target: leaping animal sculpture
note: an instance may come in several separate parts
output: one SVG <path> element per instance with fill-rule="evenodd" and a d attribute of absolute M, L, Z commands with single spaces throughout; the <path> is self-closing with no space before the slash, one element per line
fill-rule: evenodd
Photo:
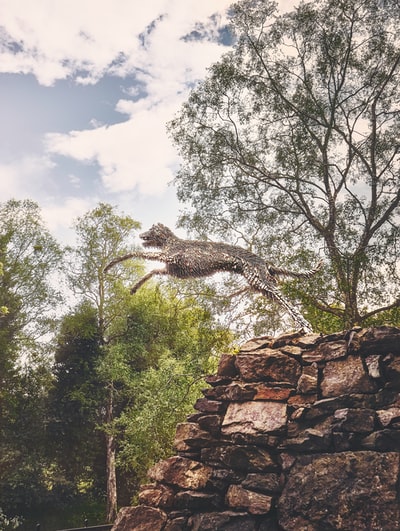
<path fill-rule="evenodd" d="M 140 234 L 144 247 L 153 247 L 161 250 L 154 252 L 136 251 L 114 259 L 105 267 L 105 273 L 118 263 L 133 258 L 165 262 L 165 267 L 161 269 L 154 269 L 142 277 L 130 290 L 133 295 L 147 280 L 156 275 L 168 275 L 179 278 L 193 278 L 209 276 L 216 273 L 225 271 L 242 275 L 247 281 L 252 290 L 280 303 L 304 332 L 311 332 L 312 328 L 310 324 L 285 298 L 278 288 L 278 280 L 282 277 L 309 278 L 321 268 L 320 262 L 314 270 L 298 273 L 274 267 L 252 252 L 237 246 L 221 243 L 180 239 L 165 225 L 159 223 L 154 225 L 146 232 Z"/>

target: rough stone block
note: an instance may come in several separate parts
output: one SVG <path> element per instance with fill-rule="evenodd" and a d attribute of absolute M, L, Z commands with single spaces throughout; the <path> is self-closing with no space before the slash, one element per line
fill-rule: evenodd
<path fill-rule="evenodd" d="M 226 408 L 225 404 L 219 401 L 211 400 L 206 399 L 208 398 L 200 398 L 195 402 L 194 408 L 199 411 L 205 413 L 221 413 L 225 412 Z"/>
<path fill-rule="evenodd" d="M 279 430 L 285 427 L 287 421 L 286 414 L 287 407 L 284 403 L 268 401 L 253 401 L 255 402 L 230 403 L 222 423 L 222 433 L 225 435 L 230 435 L 235 433 L 239 433 L 253 435 L 260 433 L 267 433 Z"/>
<path fill-rule="evenodd" d="M 210 465 L 228 467 L 235 471 L 255 472 L 270 471 L 276 470 L 277 466 L 269 451 L 264 448 L 247 445 L 240 446 L 236 445 L 211 448 L 206 448 L 201 452 L 201 456 L 204 461 Z"/>
<path fill-rule="evenodd" d="M 226 501 L 228 506 L 235 509 L 245 509 L 251 514 L 257 515 L 266 514 L 270 511 L 272 503 L 272 497 L 264 494 L 262 494 L 246 489 L 239 485 L 231 485 L 228 490 L 226 496 Z"/>
<path fill-rule="evenodd" d="M 163 481 L 168 484 L 175 485 L 184 489 L 188 489 L 197 490 L 205 487 L 206 483 L 213 473 L 211 468 L 197 461 L 177 456 L 173 456 L 156 464 L 149 470 L 148 475 L 150 479 L 160 482 Z"/>
<path fill-rule="evenodd" d="M 255 519 L 251 518 L 248 514 L 231 511 L 226 511 L 217 513 L 216 512 L 206 513 L 201 513 L 193 515 L 189 520 L 189 529 L 192 531 L 214 531 L 218 530 L 235 531 L 254 531 L 258 530 L 258 525 Z"/>
<path fill-rule="evenodd" d="M 197 423 L 186 422 L 184 423 L 180 423 L 177 425 L 175 438 L 174 443 L 174 447 L 179 451 L 185 451 L 195 447 L 197 448 L 203 446 L 212 439 L 211 434 L 208 432 L 201 429 Z"/>
<path fill-rule="evenodd" d="M 345 408 L 336 410 L 334 414 L 334 430 L 339 431 L 350 432 L 367 433 L 372 432 L 374 428 L 376 415 L 374 410 L 368 409 L 361 409 Z"/>
<path fill-rule="evenodd" d="M 222 420 L 222 416 L 218 415 L 204 415 L 199 418 L 198 419 L 198 423 L 200 427 L 204 430 L 208 431 L 214 435 L 215 435 L 219 432 Z"/>
<path fill-rule="evenodd" d="M 334 529 L 339 530 L 392 530 L 400 528 L 400 509 L 397 499 L 397 484 L 399 472 L 399 453 L 382 453 L 361 451 L 298 457 L 295 465 L 291 470 L 278 504 L 279 516 L 279 524 L 287 531 Z"/>
<path fill-rule="evenodd" d="M 217 372 L 218 376 L 225 377 L 235 377 L 238 373 L 235 363 L 235 356 L 227 354 L 222 354 L 220 358 Z"/>
<path fill-rule="evenodd" d="M 304 352 L 302 357 L 303 361 L 310 363 L 315 362 L 324 361 L 328 361 L 345 357 L 347 354 L 347 342 L 343 340 L 337 340 L 339 341 L 325 342 L 321 343 L 313 350 Z"/>
<path fill-rule="evenodd" d="M 276 493 L 281 491 L 282 487 L 281 476 L 275 473 L 265 473 L 261 474 L 251 473 L 246 476 L 242 483 L 242 487 L 252 490 L 256 491 L 260 491 L 270 493 Z"/>
<path fill-rule="evenodd" d="M 314 362 L 311 366 L 307 366 L 303 368 L 302 373 L 298 381 L 297 392 L 301 394 L 313 394 L 317 393 L 318 389 L 318 367 Z"/>
<path fill-rule="evenodd" d="M 390 353 L 400 355 L 400 328 L 388 326 L 381 326 L 362 330 L 356 335 L 360 353 L 365 355 L 374 354 L 386 354 Z"/>
<path fill-rule="evenodd" d="M 142 505 L 134 507 L 125 507 L 120 509 L 116 520 L 112 528 L 112 531 L 150 531 L 162 531 L 167 520 L 167 515 L 159 509 Z"/>
<path fill-rule="evenodd" d="M 209 493 L 194 491 L 181 491 L 176 494 L 175 501 L 178 508 L 198 511 L 203 510 L 217 509 L 221 507 L 221 498 L 218 494 L 214 493 Z"/>
<path fill-rule="evenodd" d="M 241 378 L 245 381 L 264 381 L 288 384 L 296 386 L 301 373 L 301 366 L 299 362 L 292 358 L 276 351 L 269 349 L 265 349 L 256 354 L 240 355 L 236 355 L 236 365 L 239 371 Z"/>
<path fill-rule="evenodd" d="M 361 444 L 362 448 L 373 449 L 382 452 L 398 451 L 400 447 L 400 431 L 391 429 L 385 429 L 383 430 L 374 432 L 362 439 Z"/>
<path fill-rule="evenodd" d="M 323 371 L 323 377 L 321 385 L 322 396 L 326 398 L 339 396 L 344 394 L 359 393 L 372 393 L 377 390 L 377 386 L 368 376 L 365 371 L 360 357 L 355 356 L 351 356 L 346 359 L 342 360 L 328 362 Z"/>
<path fill-rule="evenodd" d="M 377 413 L 378 418 L 381 425 L 381 426 L 385 428 L 391 425 L 392 423 L 400 420 L 400 408 L 398 407 L 392 407 L 394 408 L 390 408 L 383 410 L 378 410 Z"/>
<path fill-rule="evenodd" d="M 139 495 L 139 500 L 140 504 L 155 507 L 167 508 L 172 506 L 174 497 L 174 491 L 170 488 L 162 484 L 152 484 L 150 485 L 143 485 L 140 490 Z"/>

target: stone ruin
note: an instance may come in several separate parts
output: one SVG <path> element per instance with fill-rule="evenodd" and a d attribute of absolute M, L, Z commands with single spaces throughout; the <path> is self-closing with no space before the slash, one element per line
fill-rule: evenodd
<path fill-rule="evenodd" d="M 359 329 L 327 336 L 291 334 L 276 338 L 262 337 L 246 342 L 236 355 L 222 355 L 217 374 L 206 379 L 210 386 L 194 406 L 197 411 L 177 426 L 175 445 L 177 454 L 156 464 L 148 473 L 151 483 L 141 487 L 138 506 L 121 509 L 112 531 L 165 531 L 202 530 L 258 531 L 399 530 L 400 524 L 400 328 L 378 327 L 369 329 Z"/>

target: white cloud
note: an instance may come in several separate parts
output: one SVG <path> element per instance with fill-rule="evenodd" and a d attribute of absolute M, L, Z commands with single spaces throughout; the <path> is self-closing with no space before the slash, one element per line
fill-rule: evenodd
<path fill-rule="evenodd" d="M 28 155 L 17 160 L 7 163 L 0 163 L 0 177 L 1 187 L 0 200 L 7 200 L 8 198 L 23 199 L 27 197 L 35 197 L 49 173 L 55 164 L 46 156 Z"/>
<path fill-rule="evenodd" d="M 62 234 L 65 243 L 66 236 L 72 237 L 73 233 L 69 230 L 75 220 L 87 212 L 97 204 L 97 198 L 85 199 L 73 197 L 66 197 L 62 204 L 48 200 L 41 210 L 43 218 L 50 231 L 58 235 Z"/>
<path fill-rule="evenodd" d="M 109 33 L 109 27 L 86 20 L 81 22 L 86 41 L 84 50 L 77 51 L 72 45 L 72 53 L 76 50 L 76 57 L 68 62 L 68 68 L 84 62 L 92 62 L 94 66 L 94 77 L 105 68 L 121 76 L 127 76 L 135 72 L 135 82 L 139 84 L 144 97 L 137 100 L 120 100 L 116 109 L 128 117 L 126 121 L 107 127 L 92 123 L 93 129 L 63 134 L 56 133 L 46 135 L 46 147 L 49 153 L 65 155 L 89 164 L 99 164 L 102 181 L 107 191 L 121 192 L 137 188 L 144 194 L 158 194 L 163 192 L 167 183 L 171 180 L 178 161 L 177 155 L 166 134 L 165 125 L 173 116 L 188 93 L 189 86 L 205 75 L 206 69 L 211 63 L 219 58 L 224 48 L 211 40 L 195 41 L 181 38 L 194 30 L 199 20 L 206 35 L 214 35 L 220 26 L 217 18 L 210 19 L 216 8 L 223 10 L 230 5 L 230 1 L 222 0 L 216 5 L 214 1 L 169 0 L 150 3 L 151 7 L 140 4 L 141 17 L 139 21 L 127 22 L 128 17 L 124 9 L 120 10 L 117 23 L 115 14 L 108 13 L 110 25 L 118 28 L 117 35 Z M 108 53 L 100 51 L 92 54 L 90 49 L 103 38 L 102 46 Z M 131 98 L 138 94 L 138 86 L 134 85 L 130 91 Z M 111 66 L 111 61 L 122 54 L 124 59 Z M 63 43 L 65 47 L 66 39 L 65 30 Z M 151 27 L 147 27 L 151 21 L 155 21 Z M 107 47 L 105 42 L 114 43 Z"/>
<path fill-rule="evenodd" d="M 144 109 L 132 114 L 132 119 L 112 126 L 82 131 L 74 131 L 67 135 L 59 134 L 47 134 L 47 147 L 50 152 L 72 157 L 86 163 L 97 163 L 100 167 L 100 175 L 107 190 L 113 192 L 121 192 L 131 190 L 137 186 L 142 193 L 149 194 L 157 194 L 162 192 L 173 176 L 172 168 L 176 161 L 176 154 L 165 133 L 165 121 L 170 115 L 169 108 L 161 105 L 148 109 Z"/>
<path fill-rule="evenodd" d="M 29 0 L 0 0 L 1 21 L 0 46 L 0 72 L 33 73 L 42 84 L 50 85 L 58 79 L 64 79 L 82 71 L 86 72 L 79 77 L 81 82 L 94 82 L 107 72 L 120 71 L 135 66 L 136 60 L 141 54 L 141 42 L 139 38 L 154 20 L 161 16 L 165 16 L 161 23 L 165 37 L 164 43 L 166 47 L 184 32 L 190 30 L 194 20 L 206 18 L 216 10 L 223 10 L 231 3 L 224 0 L 217 2 L 210 0 L 153 0 L 147 3 L 140 0 L 59 0 L 40 0 L 33 2 Z"/>

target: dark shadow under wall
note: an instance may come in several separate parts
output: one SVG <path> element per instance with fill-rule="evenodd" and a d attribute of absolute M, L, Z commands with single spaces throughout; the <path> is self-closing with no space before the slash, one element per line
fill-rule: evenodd
<path fill-rule="evenodd" d="M 327 531 L 331 530 L 366 531 L 392 531 L 400 528 L 400 328 L 379 327 L 368 329 L 358 329 L 328 336 L 291 334 L 277 338 L 263 337 L 246 342 L 237 355 L 222 355 L 217 374 L 207 378 L 209 387 L 195 405 L 197 412 L 177 427 L 175 445 L 177 455 L 156 464 L 148 473 L 152 483 L 142 487 L 138 506 L 122 508 L 112 531 L 214 531 L 218 530 L 243 531 Z"/>

